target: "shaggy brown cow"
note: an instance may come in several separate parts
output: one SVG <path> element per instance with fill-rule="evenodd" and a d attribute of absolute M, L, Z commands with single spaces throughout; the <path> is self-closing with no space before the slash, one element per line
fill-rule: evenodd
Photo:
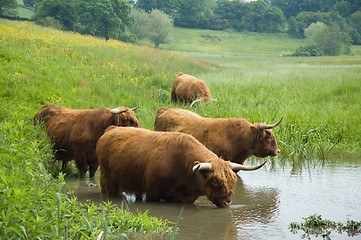
<path fill-rule="evenodd" d="M 187 133 L 195 137 L 209 149 L 224 159 L 242 164 L 249 157 L 253 155 L 257 157 L 278 156 L 279 150 L 274 134 L 270 129 L 275 127 L 280 124 L 283 118 L 276 123 L 271 125 L 267 125 L 263 123 L 252 124 L 245 120 L 240 118 L 220 119 L 202 118 L 197 114 L 187 110 L 163 107 L 157 110 L 155 120 L 154 130 L 158 131 L 177 132 Z"/>
<path fill-rule="evenodd" d="M 145 193 L 147 201 L 168 201 L 186 203 L 193 203 L 199 196 L 206 195 L 210 201 L 220 207 L 225 207 L 230 204 L 237 179 L 233 171 L 244 170 L 256 170 L 264 165 L 252 168 L 220 159 L 214 153 L 210 151 L 191 135 L 181 133 L 161 132 L 154 132 L 146 129 L 127 127 L 129 128 L 110 126 L 98 141 L 96 151 L 98 158 L 101 172 L 100 179 L 101 191 L 111 196 L 117 196 L 123 193 L 135 194 L 138 199 Z"/>
<path fill-rule="evenodd" d="M 112 125 L 123 126 L 128 126 L 141 127 L 135 115 L 132 111 L 137 108 L 130 109 L 125 107 L 118 107 L 114 109 L 107 108 L 103 108 L 84 110 L 75 110 L 55 105 L 44 105 L 36 114 L 33 119 L 34 126 L 38 121 L 43 122 L 47 133 L 53 143 L 53 148 L 55 155 L 55 160 L 62 160 L 62 171 L 64 171 L 66 165 L 69 161 L 74 160 L 83 180 L 89 167 L 89 177 L 94 179 L 94 175 L 98 167 L 98 161 L 95 153 L 96 143 L 104 132 L 106 128 Z"/>
<path fill-rule="evenodd" d="M 187 74 L 184 74 L 180 72 L 175 79 L 173 83 L 171 94 L 171 101 L 176 102 L 182 102 L 187 103 L 187 102 L 191 103 L 191 107 L 196 103 L 201 101 L 208 102 L 216 99 L 211 98 L 211 93 L 204 81 Z"/>

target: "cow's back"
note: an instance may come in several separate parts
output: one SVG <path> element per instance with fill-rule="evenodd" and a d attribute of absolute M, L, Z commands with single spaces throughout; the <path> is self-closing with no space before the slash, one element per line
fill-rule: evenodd
<path fill-rule="evenodd" d="M 199 125 L 204 119 L 197 114 L 188 110 L 178 109 L 174 108 L 162 107 L 156 111 L 155 121 L 154 126 L 154 131 L 181 132 L 188 133 L 189 127 Z"/>

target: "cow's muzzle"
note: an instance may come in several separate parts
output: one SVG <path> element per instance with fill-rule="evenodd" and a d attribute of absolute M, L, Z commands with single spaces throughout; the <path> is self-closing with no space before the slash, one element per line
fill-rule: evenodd
<path fill-rule="evenodd" d="M 217 199 L 213 202 L 217 207 L 221 208 L 228 207 L 231 203 L 231 198 L 229 197 L 225 197 L 227 198 L 221 198 Z"/>

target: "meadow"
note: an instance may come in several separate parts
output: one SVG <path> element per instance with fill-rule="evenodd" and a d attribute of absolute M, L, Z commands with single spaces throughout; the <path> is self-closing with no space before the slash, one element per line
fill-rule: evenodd
<path fill-rule="evenodd" d="M 64 176 L 50 170 L 53 164 L 49 141 L 40 127 L 33 127 L 31 121 L 37 110 L 44 104 L 56 104 L 75 109 L 124 106 L 130 107 L 141 106 L 135 112 L 143 128 L 153 129 L 155 110 L 164 106 L 189 109 L 189 106 L 171 103 L 170 94 L 172 83 L 178 72 L 184 72 L 205 80 L 218 102 L 198 106 L 191 110 L 205 117 L 241 117 L 253 122 L 274 122 L 283 116 L 283 123 L 274 130 L 281 152 L 280 157 L 272 158 L 271 162 L 289 162 L 296 165 L 317 161 L 332 161 L 333 157 L 348 156 L 359 157 L 361 145 L 360 103 L 361 99 L 361 48 L 353 47 L 354 56 L 307 58 L 292 57 L 286 56 L 300 46 L 303 41 L 290 39 L 283 35 L 275 35 L 178 29 L 173 30 L 173 43 L 162 45 L 160 50 L 111 40 L 105 40 L 68 32 L 63 32 L 37 26 L 32 23 L 0 20 L 0 142 L 1 148 L 0 208 L 3 212 L 0 216 L 0 238 L 106 238 L 115 234 L 124 234 L 124 238 L 134 232 L 146 233 L 151 232 L 159 233 L 170 232 L 172 224 L 167 221 L 148 217 L 146 213 L 135 216 L 108 203 L 103 206 L 80 204 L 66 190 L 63 180 Z"/>
<path fill-rule="evenodd" d="M 195 109 L 201 116 L 214 117 L 241 117 L 253 122 L 262 122 L 266 120 L 273 123 L 283 116 L 284 120 L 282 124 L 274 130 L 281 150 L 281 156 L 277 160 L 289 162 L 300 165 L 320 160 L 330 161 L 334 158 L 359 156 L 361 144 L 359 120 L 361 116 L 360 108 L 361 94 L 361 46 L 352 46 L 352 55 L 332 57 L 293 57 L 289 55 L 303 44 L 303 40 L 289 38 L 284 34 L 274 34 L 240 33 L 220 31 L 179 29 L 175 28 L 173 32 L 173 43 L 161 45 L 162 49 L 191 57 L 215 64 L 216 70 L 205 72 L 196 76 L 206 81 L 212 92 L 214 98 L 220 100 L 215 104 Z"/>

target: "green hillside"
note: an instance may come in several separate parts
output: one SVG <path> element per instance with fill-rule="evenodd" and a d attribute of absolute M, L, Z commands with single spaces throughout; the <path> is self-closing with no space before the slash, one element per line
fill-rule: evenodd
<path fill-rule="evenodd" d="M 194 29 L 174 28 L 172 32 L 173 39 L 171 43 L 162 45 L 161 48 L 167 50 L 183 54 L 201 56 L 236 57 L 254 55 L 254 54 L 266 56 L 279 56 L 292 53 L 303 44 L 303 40 L 299 39 L 290 39 L 286 33 L 264 33 L 246 32 L 224 31 L 206 30 Z"/>

